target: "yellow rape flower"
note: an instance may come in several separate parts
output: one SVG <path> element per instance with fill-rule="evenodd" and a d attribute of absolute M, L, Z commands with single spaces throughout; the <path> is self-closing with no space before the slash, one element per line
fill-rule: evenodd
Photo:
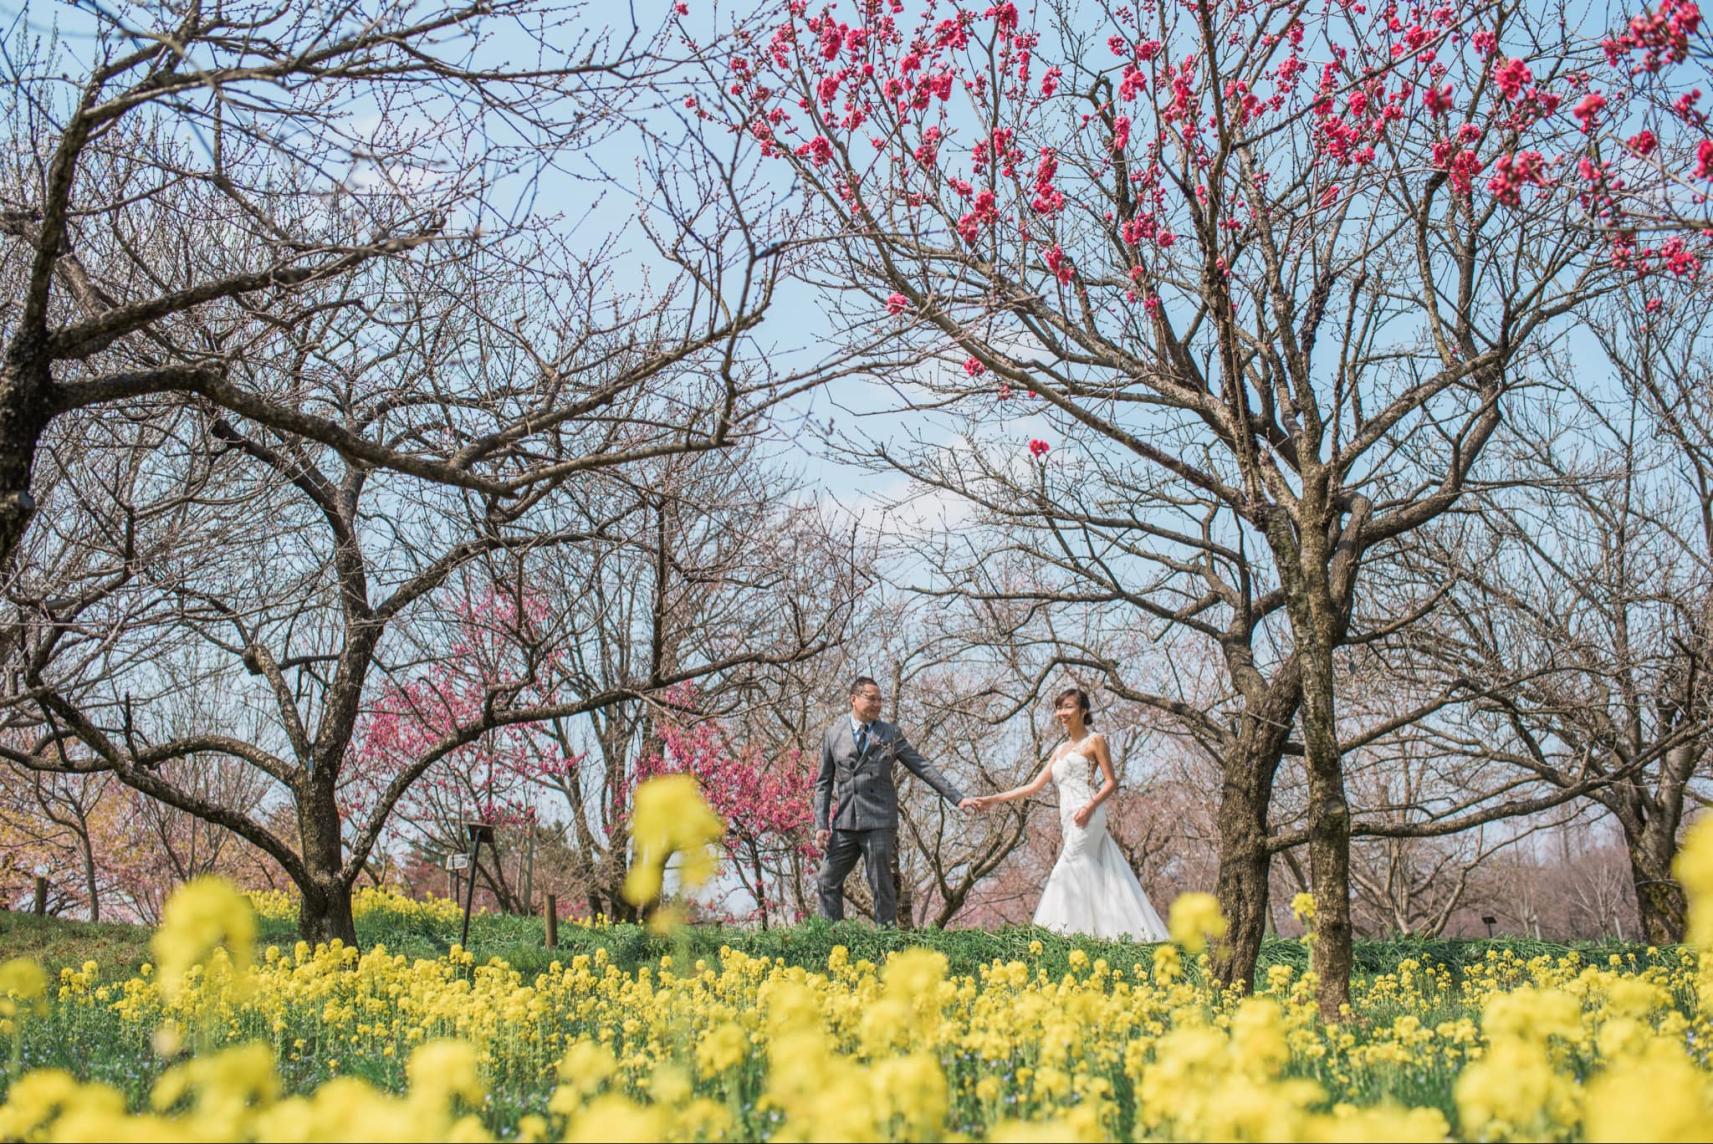
<path fill-rule="evenodd" d="M 252 965 L 256 932 L 255 916 L 246 898 L 222 877 L 204 876 L 185 883 L 172 893 L 163 909 L 161 924 L 149 944 L 157 966 L 158 988 L 170 1001 L 183 987 L 191 968 L 208 964 L 216 950 L 224 950 L 236 974 L 241 975 Z"/>
<path fill-rule="evenodd" d="M 736 1022 L 726 1021 L 709 1030 L 696 1044 L 695 1055 L 699 1073 L 706 1078 L 726 1071 L 740 1064 L 748 1056 L 749 1040 L 748 1034 Z"/>
<path fill-rule="evenodd" d="M 20 1001 L 36 1001 L 42 997 L 47 987 L 47 975 L 38 963 L 28 958 L 13 958 L 0 964 L 0 992 Z"/>
<path fill-rule="evenodd" d="M 644 781 L 636 790 L 632 834 L 635 844 L 635 858 L 623 884 L 623 896 L 635 906 L 647 905 L 660 897 L 665 866 L 674 853 L 683 856 L 680 873 L 684 886 L 694 888 L 706 883 L 718 869 L 714 846 L 724 836 L 725 824 L 704 802 L 693 776 L 679 774 L 661 776 Z"/>
<path fill-rule="evenodd" d="M 1210 939 L 1217 940 L 1224 937 L 1228 929 L 1228 924 L 1213 895 L 1201 892 L 1190 892 L 1178 896 L 1171 906 L 1168 926 L 1173 941 L 1190 954 L 1199 954 L 1205 950 Z"/>
<path fill-rule="evenodd" d="M 475 1048 L 468 1042 L 450 1039 L 441 1039 L 424 1043 L 414 1049 L 406 1066 L 406 1074 L 414 1092 L 421 1090 L 433 1092 L 438 1100 L 457 1096 L 472 1106 L 479 1106 L 486 1094 L 486 1086 L 479 1074 L 479 1064 Z"/>
<path fill-rule="evenodd" d="M 1638 1052 L 1629 1053 L 1588 1082 L 1583 1133 L 1589 1141 L 1655 1140 L 1660 1141 L 1701 1141 L 1713 1139 L 1713 1094 L 1707 1073 L 1697 1068 L 1676 1044 L 1656 1038 Z"/>

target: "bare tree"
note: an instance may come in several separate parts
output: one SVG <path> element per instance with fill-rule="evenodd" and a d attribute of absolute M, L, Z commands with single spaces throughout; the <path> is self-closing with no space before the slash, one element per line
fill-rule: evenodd
<path fill-rule="evenodd" d="M 460 393 L 553 393 L 548 443 L 558 471 L 515 500 L 387 473 L 354 456 L 207 404 L 159 408 L 119 445 L 121 481 L 78 481 L 87 450 L 61 449 L 67 475 L 42 482 L 64 511 L 17 565 L 10 591 L 20 610 L 8 661 L 22 685 L 12 704 L 13 725 L 33 735 L 28 748 L 7 751 L 13 762 L 41 770 L 113 773 L 136 790 L 231 830 L 271 856 L 299 887 L 305 936 L 354 940 L 348 897 L 401 797 L 439 759 L 496 727 L 575 715 L 721 669 L 720 662 L 658 663 L 597 693 L 559 699 L 525 678 L 506 681 L 354 806 L 343 806 L 353 735 L 375 685 L 435 656 L 448 620 L 435 612 L 444 591 L 487 566 L 508 567 L 557 546 L 623 544 L 605 487 L 624 487 L 625 469 L 676 453 L 699 453 L 749 418 L 772 392 L 735 373 L 725 335 L 706 357 L 694 352 L 727 299 L 711 293 L 687 311 L 668 297 L 592 326 L 610 285 L 599 273 L 573 274 L 567 251 L 543 245 L 526 264 L 510 266 L 469 245 L 445 244 L 427 265 L 372 261 L 363 280 L 347 277 L 297 292 L 280 312 L 257 311 L 252 321 L 286 331 L 237 365 L 262 388 L 279 382 L 305 387 L 351 423 L 381 418 L 394 406 L 457 411 Z M 280 837 L 253 808 L 222 807 L 176 779 L 172 761 L 214 753 L 240 761 L 277 784 L 296 810 L 292 837 Z M 180 735 L 165 722 L 161 701 L 183 687 L 231 687 L 238 679 L 258 683 L 249 700 L 268 712 L 268 735 L 244 739 L 217 725 Z M 65 419 L 64 432 L 107 434 L 97 421 Z M 70 592 L 55 591 L 68 567 L 86 570 Z M 370 292 L 389 304 L 345 304 Z M 406 439 L 426 429 L 402 424 Z"/>
<path fill-rule="evenodd" d="M 574 8 L 547 10 L 529 0 L 431 7 L 378 0 L 339 10 L 155 4 L 82 12 L 93 26 L 81 75 L 66 43 L 38 40 L 24 23 L 6 60 L 9 82 L 1 112 L 13 146 L 0 180 L 0 264 L 9 292 L 0 320 L 0 566 L 9 561 L 33 512 L 32 472 L 49 427 L 78 409 L 130 412 L 175 399 L 334 449 L 369 468 L 381 466 L 507 499 L 538 477 L 592 466 L 595 458 L 544 457 L 527 443 L 625 392 L 619 375 L 603 390 L 569 392 L 553 385 L 449 391 L 446 374 L 414 388 L 399 376 L 385 393 L 354 390 L 332 404 L 297 376 L 246 368 L 254 356 L 274 356 L 320 307 L 360 308 L 381 303 L 374 266 L 421 259 L 435 244 L 503 235 L 510 208 L 498 192 L 526 193 L 531 174 L 623 125 L 627 106 L 658 90 L 668 29 L 604 31 Z M 670 333 L 658 328 L 650 355 L 676 358 L 722 341 L 759 317 L 758 294 L 723 295 L 725 282 L 696 276 L 694 245 L 673 238 L 669 247 L 711 306 Z M 700 428 L 715 447 L 727 419 Z M 504 56 L 535 61 L 519 69 Z"/>
<path fill-rule="evenodd" d="M 1662 944 L 1683 939 L 1686 900 L 1670 869 L 1687 811 L 1699 799 L 1713 726 L 1713 689 L 1707 670 L 1713 615 L 1713 407 L 1707 399 L 1706 317 L 1686 304 L 1671 318 L 1636 292 L 1634 310 L 1616 308 L 1605 318 L 1590 314 L 1589 350 L 1554 377 L 1564 413 L 1516 426 L 1530 477 L 1481 491 L 1478 504 L 1493 539 L 1474 550 L 1441 542 L 1432 554 L 1461 580 L 1447 600 L 1447 623 L 1415 645 L 1415 663 L 1439 663 L 1468 682 L 1478 695 L 1480 725 L 1461 746 L 1473 757 L 1500 759 L 1513 776 L 1551 791 L 1583 794 L 1612 816 L 1623 832 L 1645 939 Z M 1603 357 L 1610 372 L 1603 378 L 1593 366 Z"/>
<path fill-rule="evenodd" d="M 46 870 L 58 901 L 51 904 L 56 914 L 68 909 L 80 911 L 91 921 L 101 921 L 103 894 L 113 887 L 104 846 L 113 840 L 111 831 L 103 829 L 101 818 L 112 819 L 115 795 L 110 776 L 41 774 L 7 766 L 0 774 L 0 836 L 4 836 L 7 858 L 0 865 L 0 886 L 7 901 L 16 901 L 33 889 L 33 877 Z"/>
<path fill-rule="evenodd" d="M 518 605 L 489 618 L 502 656 L 516 657 L 515 664 L 474 664 L 458 687 L 431 691 L 434 702 L 466 702 L 498 678 L 529 679 L 534 702 L 596 700 L 586 711 L 508 729 L 531 737 L 510 747 L 525 763 L 510 778 L 513 819 L 525 810 L 556 826 L 572 867 L 568 884 L 593 914 L 635 916 L 621 892 L 628 866 L 630 794 L 643 759 L 661 754 L 660 722 L 730 721 L 745 729 L 739 739 L 776 758 L 801 745 L 754 732 L 758 705 L 779 694 L 780 681 L 812 667 L 846 636 L 863 582 L 862 574 L 811 504 L 796 504 L 790 476 L 748 446 L 727 453 L 668 456 L 628 470 L 625 483 L 607 488 L 602 510 L 612 516 L 605 543 L 532 552 L 528 567 L 506 577 L 525 586 Z M 440 853 L 461 849 L 461 820 L 494 791 L 492 778 L 467 751 L 444 758 L 405 802 L 398 829 Z M 505 903 L 516 896 L 496 867 L 482 871 L 490 889 Z M 425 726 L 444 724 L 445 715 L 420 709 Z M 693 688 L 673 690 L 672 682 L 694 679 Z"/>

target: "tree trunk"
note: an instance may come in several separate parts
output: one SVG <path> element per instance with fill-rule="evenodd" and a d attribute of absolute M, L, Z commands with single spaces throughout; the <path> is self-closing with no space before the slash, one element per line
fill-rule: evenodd
<path fill-rule="evenodd" d="M 1648 817 L 1638 831 L 1628 818 L 1621 818 L 1634 881 L 1642 938 L 1651 945 L 1668 945 L 1680 943 L 1685 935 L 1687 902 L 1683 888 L 1672 875 L 1671 866 L 1675 853 L 1675 823 L 1666 823 L 1664 815 Z"/>
<path fill-rule="evenodd" d="M 755 880 L 755 893 L 760 916 L 761 927 L 765 931 L 770 928 L 770 919 L 764 871 L 757 846 L 750 844 L 750 851 L 752 874 Z"/>
<path fill-rule="evenodd" d="M 1300 675 L 1294 658 L 1285 663 L 1265 690 L 1249 698 L 1238 738 L 1229 745 L 1222 760 L 1222 799 L 1217 813 L 1218 841 L 1217 898 L 1230 926 L 1227 943 L 1215 951 L 1212 967 L 1215 980 L 1224 985 L 1240 984 L 1245 990 L 1253 990 L 1255 971 L 1268 918 L 1271 851 L 1267 847 L 1268 815 L 1274 781 L 1301 694 Z"/>
<path fill-rule="evenodd" d="M 1315 938 L 1311 965 L 1319 979 L 1318 999 L 1322 1020 L 1339 1021 L 1341 1008 L 1349 1001 L 1353 933 L 1350 911 L 1350 811 L 1343 784 L 1342 762 L 1336 737 L 1331 646 L 1303 649 L 1299 643 L 1298 655 L 1305 661 L 1302 718 L 1309 784 L 1309 848 L 1311 881 L 1315 902 Z"/>
<path fill-rule="evenodd" d="M 32 468 L 38 442 L 49 418 L 44 399 L 48 374 L 45 352 L 30 353 L 15 343 L 4 370 L 0 370 L 0 569 L 8 567 L 36 507 L 30 492 Z"/>
<path fill-rule="evenodd" d="M 84 870 L 90 922 L 97 922 L 101 921 L 99 882 L 97 868 L 93 853 L 93 843 L 86 832 L 80 838 L 84 862 Z"/>
<path fill-rule="evenodd" d="M 343 876 L 343 845 L 339 829 L 340 821 L 332 783 L 317 775 L 298 799 L 298 825 L 307 882 L 300 882 L 299 935 L 312 946 L 338 939 L 353 947 L 357 946 L 350 881 Z M 468 872 L 474 878 L 476 870 Z"/>
<path fill-rule="evenodd" d="M 336 873 L 332 878 L 318 879 L 313 886 L 301 887 L 299 927 L 300 936 L 313 947 L 337 939 L 354 949 L 358 946 L 353 914 L 351 888 Z"/>
<path fill-rule="evenodd" d="M 1317 973 L 1319 1010 L 1323 1021 L 1338 1021 L 1348 1000 L 1352 958 L 1349 860 L 1350 812 L 1344 786 L 1336 721 L 1334 653 L 1338 640 L 1339 614 L 1333 603 L 1329 528 L 1334 514 L 1326 499 L 1325 474 L 1306 468 L 1296 523 L 1280 508 L 1268 520 L 1268 540 L 1278 560 L 1292 631 L 1294 652 L 1302 678 L 1301 716 L 1308 783 L 1308 842 L 1312 890 L 1315 897 L 1315 939 L 1310 967 Z M 1346 580 L 1354 581 L 1354 573 L 1346 569 Z"/>

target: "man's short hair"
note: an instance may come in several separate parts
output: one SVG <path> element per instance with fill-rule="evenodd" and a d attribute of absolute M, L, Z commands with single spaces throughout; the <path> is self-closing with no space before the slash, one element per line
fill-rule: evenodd
<path fill-rule="evenodd" d="M 859 692 L 866 687 L 872 686 L 879 690 L 879 685 L 875 679 L 864 674 L 853 679 L 850 686 L 850 695 L 854 697 Z"/>

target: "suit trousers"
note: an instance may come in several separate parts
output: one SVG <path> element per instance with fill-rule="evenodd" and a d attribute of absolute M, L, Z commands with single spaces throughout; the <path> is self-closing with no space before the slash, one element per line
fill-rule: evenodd
<path fill-rule="evenodd" d="M 895 828 L 854 830 L 834 829 L 818 878 L 818 893 L 821 916 L 836 921 L 844 919 L 844 883 L 860 855 L 864 862 L 866 879 L 873 897 L 877 925 L 892 926 L 896 924 L 896 888 L 891 868 L 897 833 Z"/>

